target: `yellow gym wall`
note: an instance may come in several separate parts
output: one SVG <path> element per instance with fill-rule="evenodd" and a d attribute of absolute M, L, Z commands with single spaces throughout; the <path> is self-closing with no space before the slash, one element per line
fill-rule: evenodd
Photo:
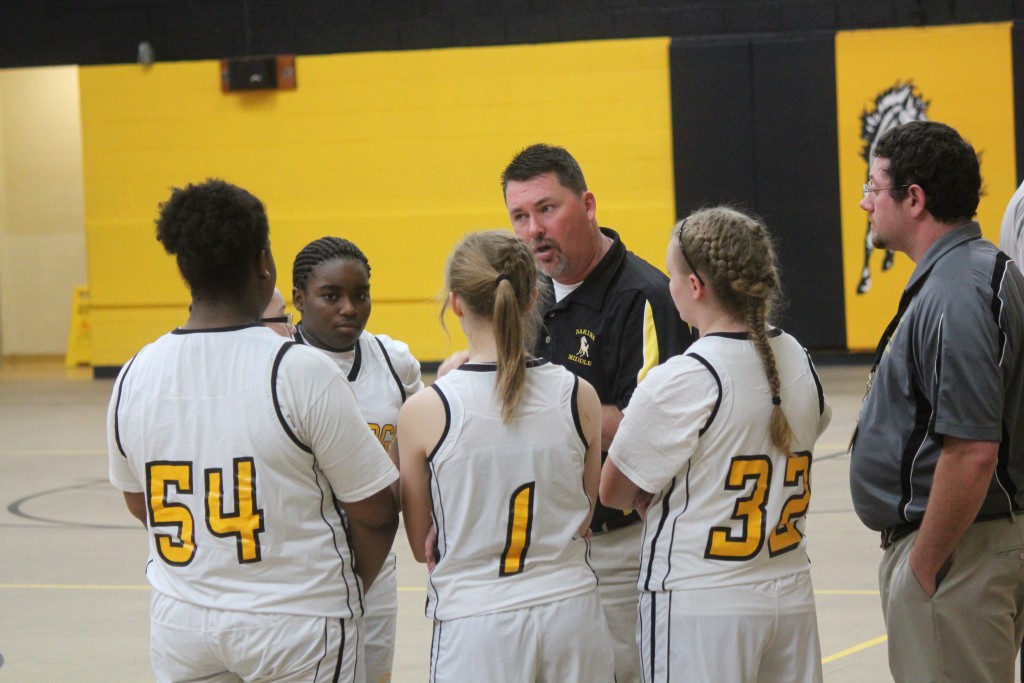
<path fill-rule="evenodd" d="M 665 241 L 675 217 L 667 38 L 522 46 L 297 57 L 297 90 L 247 93 L 221 93 L 217 61 L 80 68 L 86 219 L 94 366 L 121 366 L 143 345 L 185 321 L 189 297 L 172 260 L 155 240 L 154 217 L 172 187 L 216 176 L 249 189 L 267 205 L 279 287 L 290 302 L 292 259 L 305 243 L 328 234 L 346 237 L 361 247 L 371 263 L 374 307 L 368 328 L 406 341 L 421 361 L 441 360 L 464 343 L 456 323 L 449 322 L 450 342 L 438 325 L 435 297 L 442 285 L 444 261 L 451 247 L 466 231 L 509 226 L 498 179 L 514 152 L 537 141 L 565 145 L 579 160 L 597 200 L 600 224 L 617 229 L 630 249 L 663 269 Z"/>
<path fill-rule="evenodd" d="M 865 295 L 855 293 L 863 264 L 867 216 L 859 207 L 869 164 L 862 158 L 861 113 L 875 108 L 875 98 L 889 87 L 910 82 L 928 104 L 927 119 L 946 123 L 957 129 L 980 152 L 984 194 L 976 216 L 986 237 L 996 242 L 1003 213 L 1016 185 L 1013 89 L 1010 23 L 922 28 L 840 32 L 836 37 L 836 75 L 843 241 L 844 285 L 846 296 L 847 348 L 852 351 L 871 351 L 896 310 L 903 289 L 915 266 L 904 254 L 897 254 L 891 271 L 881 272 L 882 252 L 877 249 L 870 259 L 872 287 Z"/>

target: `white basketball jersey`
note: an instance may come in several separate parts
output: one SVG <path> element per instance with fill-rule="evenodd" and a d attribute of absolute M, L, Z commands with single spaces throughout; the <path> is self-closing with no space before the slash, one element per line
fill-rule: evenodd
<path fill-rule="evenodd" d="M 653 369 L 636 390 L 608 455 L 628 478 L 646 491 L 656 492 L 645 521 L 639 588 L 648 591 L 717 587 L 773 579 L 809 569 L 804 536 L 805 515 L 810 503 L 812 448 L 832 417 L 809 357 L 794 338 L 776 330 L 770 340 L 781 381 L 781 404 L 794 434 L 791 457 L 772 446 L 769 433 L 772 398 L 760 357 L 745 334 L 706 334 L 684 353 Z"/>
<path fill-rule="evenodd" d="M 145 348 L 119 373 L 108 412 L 108 445 L 111 483 L 127 492 L 146 492 L 151 552 L 146 574 L 155 589 L 181 601 L 222 609 L 344 618 L 361 616 L 361 590 L 354 571 L 345 524 L 334 501 L 357 502 L 381 490 L 397 478 L 396 470 L 361 418 L 351 388 L 333 363 L 317 351 L 288 342 L 261 325 L 216 330 L 171 332 Z"/>
<path fill-rule="evenodd" d="M 595 575 L 587 562 L 588 545 L 577 534 L 591 507 L 582 482 L 586 444 L 578 417 L 576 395 L 578 380 L 564 368 L 539 361 L 530 361 L 522 400 L 515 418 L 509 425 L 502 424 L 500 404 L 494 397 L 496 364 L 466 364 L 442 377 L 433 386 L 445 405 L 447 421 L 443 436 L 427 460 L 431 475 L 432 508 L 437 531 L 438 563 L 429 576 L 427 617 L 443 620 L 528 607 L 578 595 L 596 587 Z"/>
<path fill-rule="evenodd" d="M 399 410 L 409 396 L 423 388 L 419 363 L 412 354 L 405 343 L 392 339 L 386 335 L 374 335 L 364 330 L 351 352 L 336 352 L 320 350 L 335 362 L 345 375 L 355 392 L 362 415 L 385 449 L 389 448 L 395 437 Z M 300 326 L 296 334 L 296 340 L 305 343 Z"/>

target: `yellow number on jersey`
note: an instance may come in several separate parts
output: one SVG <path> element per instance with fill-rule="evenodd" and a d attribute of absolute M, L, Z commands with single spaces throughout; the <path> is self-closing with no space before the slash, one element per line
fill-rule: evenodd
<path fill-rule="evenodd" d="M 771 479 L 772 463 L 767 456 L 736 456 L 731 463 L 725 486 L 725 491 L 746 490 L 749 481 L 754 480 L 749 496 L 736 498 L 732 519 L 742 521 L 738 535 L 733 535 L 732 527 L 713 527 L 709 534 L 705 557 L 711 559 L 734 560 L 746 560 L 755 556 L 763 545 L 765 534 L 765 516 L 768 488 Z"/>
<path fill-rule="evenodd" d="M 787 457 L 785 485 L 788 487 L 802 484 L 802 491 L 790 497 L 784 505 L 778 523 L 769 536 L 769 552 L 771 556 L 782 554 L 798 546 L 803 536 L 795 523 L 807 513 L 811 493 L 810 480 L 810 452 L 803 452 Z"/>
<path fill-rule="evenodd" d="M 772 463 L 766 455 L 733 457 L 724 489 L 746 491 L 749 481 L 754 480 L 749 495 L 736 498 L 732 519 L 742 522 L 739 531 L 734 535 L 731 527 L 714 527 L 710 530 L 704 557 L 710 559 L 740 561 L 752 559 L 761 551 L 765 538 L 765 516 L 772 474 Z M 787 458 L 784 488 L 800 487 L 800 491 L 787 499 L 781 510 L 780 517 L 768 536 L 769 555 L 775 556 L 792 550 L 798 546 L 803 536 L 796 524 L 807 513 L 811 493 L 810 480 L 811 453 L 802 451 Z"/>
<path fill-rule="evenodd" d="M 157 542 L 157 551 L 161 558 L 170 565 L 179 566 L 188 565 L 194 557 L 196 549 L 194 541 L 194 523 L 192 514 L 185 504 L 168 502 L 169 489 L 173 486 L 179 494 L 192 494 L 192 466 L 190 462 L 179 462 L 157 461 L 146 463 L 149 517 L 149 527 L 154 530 L 160 527 L 168 527 L 177 530 L 173 533 L 162 534 L 153 532 Z"/>
<path fill-rule="evenodd" d="M 206 516 L 208 529 L 217 537 L 237 536 L 237 554 L 239 564 L 261 561 L 259 535 L 264 529 L 264 512 L 257 507 L 255 487 L 255 465 L 252 458 L 236 458 L 233 463 L 234 475 L 234 513 L 226 513 L 224 507 L 224 489 L 221 470 L 217 468 L 206 469 Z"/>
<path fill-rule="evenodd" d="M 174 487 L 179 494 L 192 494 L 192 477 L 193 463 L 186 461 L 159 461 L 147 463 L 147 475 L 149 527 L 154 530 L 159 556 L 170 565 L 181 566 L 190 564 L 196 553 L 194 516 L 187 504 L 179 502 L 168 502 L 169 488 Z M 233 492 L 233 513 L 226 513 L 224 506 L 224 484 L 221 469 L 212 467 L 205 472 L 206 496 L 205 500 L 207 527 L 217 537 L 237 536 L 238 563 L 258 562 L 261 558 L 259 534 L 265 530 L 263 511 L 257 508 L 255 464 L 253 458 L 235 458 L 233 466 L 233 485 L 229 484 Z M 174 533 L 155 533 L 159 527 L 169 527 Z"/>
<path fill-rule="evenodd" d="M 536 481 L 521 486 L 514 491 L 510 498 L 507 537 L 506 544 L 501 557 L 499 576 L 507 576 L 522 573 L 525 568 L 525 561 L 531 538 L 533 517 L 533 505 Z"/>
<path fill-rule="evenodd" d="M 383 447 L 387 452 L 395 438 L 396 430 L 395 425 L 389 424 L 378 425 L 377 423 L 368 423 L 368 425 Z"/>

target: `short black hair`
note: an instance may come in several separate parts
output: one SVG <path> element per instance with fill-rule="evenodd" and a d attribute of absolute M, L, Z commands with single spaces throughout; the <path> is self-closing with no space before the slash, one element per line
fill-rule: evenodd
<path fill-rule="evenodd" d="M 587 191 L 587 186 L 580 165 L 565 148 L 539 143 L 530 146 L 518 152 L 504 170 L 501 177 L 503 193 L 507 192 L 508 184 L 513 181 L 524 182 L 547 173 L 554 173 L 563 186 L 579 195 Z"/>
<path fill-rule="evenodd" d="M 981 194 L 982 181 L 978 156 L 974 149 L 956 130 L 945 124 L 933 121 L 913 121 L 891 129 L 880 138 L 874 150 L 874 157 L 889 160 L 888 174 L 894 188 L 890 192 L 893 199 L 902 200 L 907 196 L 907 188 L 898 186 L 916 184 L 924 190 L 926 198 L 926 208 L 936 220 L 949 224 L 972 219 L 976 214 Z"/>
<path fill-rule="evenodd" d="M 156 224 L 156 237 L 168 253 L 176 256 L 178 267 L 194 298 L 204 298 L 224 294 L 241 295 L 249 283 L 249 273 L 262 251 L 269 248 L 269 224 L 264 206 L 260 200 L 242 188 L 219 179 L 208 179 L 203 182 L 173 189 L 170 198 L 161 205 Z"/>
<path fill-rule="evenodd" d="M 340 237 L 325 236 L 308 244 L 296 255 L 293 266 L 293 286 L 301 290 L 305 290 L 308 277 L 313 268 L 322 263 L 339 258 L 346 258 L 360 261 L 365 265 L 368 278 L 370 273 L 370 265 L 365 255 L 355 244 L 348 240 Z"/>

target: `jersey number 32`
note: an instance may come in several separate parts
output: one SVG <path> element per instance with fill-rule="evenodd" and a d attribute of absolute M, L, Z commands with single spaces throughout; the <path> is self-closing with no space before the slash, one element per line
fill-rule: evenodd
<path fill-rule="evenodd" d="M 749 494 L 736 498 L 732 519 L 743 522 L 737 531 L 729 527 L 711 527 L 704 556 L 708 559 L 739 561 L 750 560 L 760 552 L 765 542 L 767 527 L 766 511 L 772 478 L 772 461 L 765 455 L 737 456 L 732 459 L 724 487 L 725 491 L 745 491 L 750 487 Z M 780 555 L 796 548 L 804 536 L 797 526 L 797 521 L 807 513 L 810 497 L 810 453 L 803 452 L 789 456 L 786 461 L 786 474 L 782 494 L 793 491 L 783 505 L 778 519 L 766 536 L 770 556 Z"/>

